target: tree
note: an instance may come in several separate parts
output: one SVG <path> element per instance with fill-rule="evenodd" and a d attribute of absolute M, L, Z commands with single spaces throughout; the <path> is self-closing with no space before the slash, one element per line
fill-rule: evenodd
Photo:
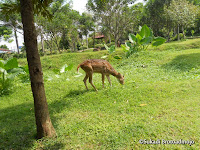
<path fill-rule="evenodd" d="M 17 29 L 22 29 L 22 26 L 20 25 L 20 21 L 18 21 L 22 19 L 20 18 L 19 14 L 15 13 L 10 14 L 9 17 L 7 16 L 8 14 L 1 13 L 0 16 L 2 17 L 0 18 L 4 23 L 4 25 L 8 26 L 6 27 L 11 27 L 13 29 L 14 33 L 15 40 L 18 54 L 19 54 L 19 46 L 18 42 Z"/>
<path fill-rule="evenodd" d="M 52 19 L 49 22 L 48 18 L 42 17 L 36 17 L 37 21 L 36 21 L 39 27 L 41 32 L 39 33 L 43 34 L 44 40 L 47 44 L 50 49 L 51 52 L 54 47 L 60 52 L 61 47 L 62 48 L 68 48 L 69 44 L 74 50 L 74 44 L 77 43 L 77 39 L 78 29 L 77 30 L 78 24 L 79 14 L 78 12 L 71 9 L 71 7 L 70 3 L 62 4 L 62 1 L 54 1 L 51 6 L 48 9 L 53 15 Z M 66 46 L 64 45 L 67 44 Z"/>
<path fill-rule="evenodd" d="M 93 31 L 94 30 L 93 27 L 95 26 L 93 20 L 92 16 L 88 14 L 84 13 L 82 13 L 82 15 L 79 20 L 80 25 L 80 29 L 82 33 L 82 35 L 85 35 L 86 37 L 87 49 L 88 47 L 88 37 L 89 31 Z"/>
<path fill-rule="evenodd" d="M 162 33 L 161 32 L 162 28 L 167 25 L 170 24 L 166 19 L 167 18 L 163 16 L 164 12 L 164 6 L 168 6 L 170 4 L 171 0 L 148 0 L 145 6 L 143 18 L 142 16 L 142 22 L 148 25 L 153 31 L 156 36 L 161 36 Z"/>
<path fill-rule="evenodd" d="M 10 39 L 12 34 L 12 30 L 8 27 L 4 25 L 0 25 L 0 41 L 1 39 L 2 38 L 7 41 L 8 40 Z"/>
<path fill-rule="evenodd" d="M 180 27 L 182 27 L 183 36 L 185 35 L 185 31 L 184 33 L 185 28 L 191 27 L 194 26 L 195 20 L 199 11 L 197 6 L 194 5 L 190 3 L 186 0 L 172 0 L 172 1 L 169 7 L 165 7 L 165 13 L 171 21 L 175 23 L 177 27 L 178 40 L 180 39 L 179 34 Z"/>
<path fill-rule="evenodd" d="M 115 41 L 115 45 L 117 46 L 119 40 L 129 27 L 131 19 L 131 17 L 134 17 L 134 15 L 130 13 L 128 5 L 129 4 L 133 3 L 135 0 L 106 0 L 108 1 L 102 0 L 88 0 L 87 6 L 88 10 L 92 11 L 96 17 L 98 17 L 100 21 L 101 26 L 105 27 L 109 33 L 107 33 L 111 35 L 114 37 Z"/>
<path fill-rule="evenodd" d="M 7 49 L 8 49 L 7 45 L 3 44 L 5 45 L 1 45 L 0 48 Z"/>
<path fill-rule="evenodd" d="M 56 133 L 54 128 L 51 122 L 48 110 L 47 100 L 46 99 L 44 85 L 42 69 L 39 55 L 37 45 L 37 39 L 36 32 L 34 24 L 33 5 L 32 0 L 20 0 L 21 10 L 22 24 L 23 22 L 24 39 L 26 48 L 27 58 L 28 63 L 32 89 L 34 100 L 35 115 L 37 128 L 37 138 L 41 138 L 45 136 L 49 136 L 50 137 L 55 136 Z"/>

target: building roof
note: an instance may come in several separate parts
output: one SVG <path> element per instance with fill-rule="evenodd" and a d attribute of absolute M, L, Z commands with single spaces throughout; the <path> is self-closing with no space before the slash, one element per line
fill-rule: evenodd
<path fill-rule="evenodd" d="M 11 53 L 13 51 L 6 49 L 0 48 L 0 53 Z"/>
<path fill-rule="evenodd" d="M 104 35 L 99 35 L 94 37 L 96 38 L 94 39 L 99 39 L 104 38 Z"/>

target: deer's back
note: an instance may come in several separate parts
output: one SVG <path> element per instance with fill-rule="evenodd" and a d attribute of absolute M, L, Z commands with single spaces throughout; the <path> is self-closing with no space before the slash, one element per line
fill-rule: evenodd
<path fill-rule="evenodd" d="M 110 74 L 111 72 L 115 71 L 114 69 L 108 61 L 100 59 L 89 59 L 91 60 L 87 60 L 82 63 L 81 63 L 80 67 L 84 70 L 87 71 L 91 71 L 95 73 L 106 73 Z"/>

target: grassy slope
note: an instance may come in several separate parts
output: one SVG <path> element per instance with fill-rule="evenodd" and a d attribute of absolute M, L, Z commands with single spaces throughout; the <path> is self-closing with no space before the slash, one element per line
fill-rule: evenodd
<path fill-rule="evenodd" d="M 98 73 L 94 75 L 94 83 L 99 90 L 97 94 L 89 84 L 90 91 L 86 91 L 82 80 L 85 76 L 75 77 L 76 67 L 78 63 L 87 58 L 100 58 L 106 52 L 91 52 L 67 54 L 41 57 L 44 71 L 46 92 L 51 118 L 58 135 L 57 139 L 45 139 L 38 141 L 34 141 L 35 130 L 33 102 L 29 83 L 22 83 L 19 79 L 15 81 L 15 85 L 11 94 L 6 96 L 0 97 L 0 149 L 132 149 L 159 149 L 163 148 L 168 149 L 199 149 L 200 145 L 198 124 L 200 124 L 199 116 L 200 78 L 200 49 L 188 49 L 182 50 L 183 45 L 189 48 L 194 48 L 194 43 L 200 42 L 200 40 L 190 40 L 178 43 L 173 43 L 162 45 L 164 51 L 159 48 L 153 51 L 142 52 L 121 61 L 114 60 L 111 62 L 118 72 L 125 74 L 125 85 L 121 86 L 113 76 L 111 79 L 114 87 L 109 87 L 106 81 L 106 88 L 102 90 L 101 77 Z M 142 145 L 138 143 L 139 139 L 150 139 L 155 140 L 159 139 L 172 140 L 193 140 L 196 142 L 193 146 L 185 145 Z M 59 68 L 66 63 L 74 63 L 73 70 L 57 78 L 52 72 L 52 68 Z M 25 60 L 20 60 L 21 64 L 25 64 Z M 85 73 L 81 69 L 80 73 Z M 143 106 L 139 105 L 147 104 Z"/>

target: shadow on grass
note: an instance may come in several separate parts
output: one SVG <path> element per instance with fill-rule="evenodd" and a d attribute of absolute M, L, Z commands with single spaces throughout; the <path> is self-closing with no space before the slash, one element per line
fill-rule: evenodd
<path fill-rule="evenodd" d="M 0 149 L 29 149 L 33 148 L 34 144 L 36 140 L 36 131 L 35 118 L 33 106 L 33 103 L 25 103 L 20 105 L 8 107 L 0 110 Z M 44 145 L 43 144 L 42 149 L 62 149 L 64 145 L 62 143 L 58 143 L 55 141 L 50 145 Z M 56 118 L 51 114 L 53 120 L 56 121 Z M 49 107 L 51 107 L 50 104 Z"/>
<path fill-rule="evenodd" d="M 84 89 L 86 90 L 71 90 L 64 98 L 70 97 L 74 97 L 78 96 L 87 92 L 94 91 L 96 90 L 88 90 Z"/>
<path fill-rule="evenodd" d="M 27 104 L 23 104 L 6 108 L 4 109 L 0 109 L 0 121 L 1 119 L 0 128 L 0 149 L 17 149 L 30 148 L 33 144 L 33 142 L 35 139 L 36 132 L 34 115 L 33 106 L 31 103 L 25 103 Z"/>
<path fill-rule="evenodd" d="M 185 72 L 185 71 L 189 71 L 194 68 L 200 68 L 199 65 L 200 67 L 200 53 L 191 53 L 193 54 L 188 54 L 180 55 L 175 58 L 170 62 L 163 65 L 161 66 L 166 69 L 179 70 Z"/>

